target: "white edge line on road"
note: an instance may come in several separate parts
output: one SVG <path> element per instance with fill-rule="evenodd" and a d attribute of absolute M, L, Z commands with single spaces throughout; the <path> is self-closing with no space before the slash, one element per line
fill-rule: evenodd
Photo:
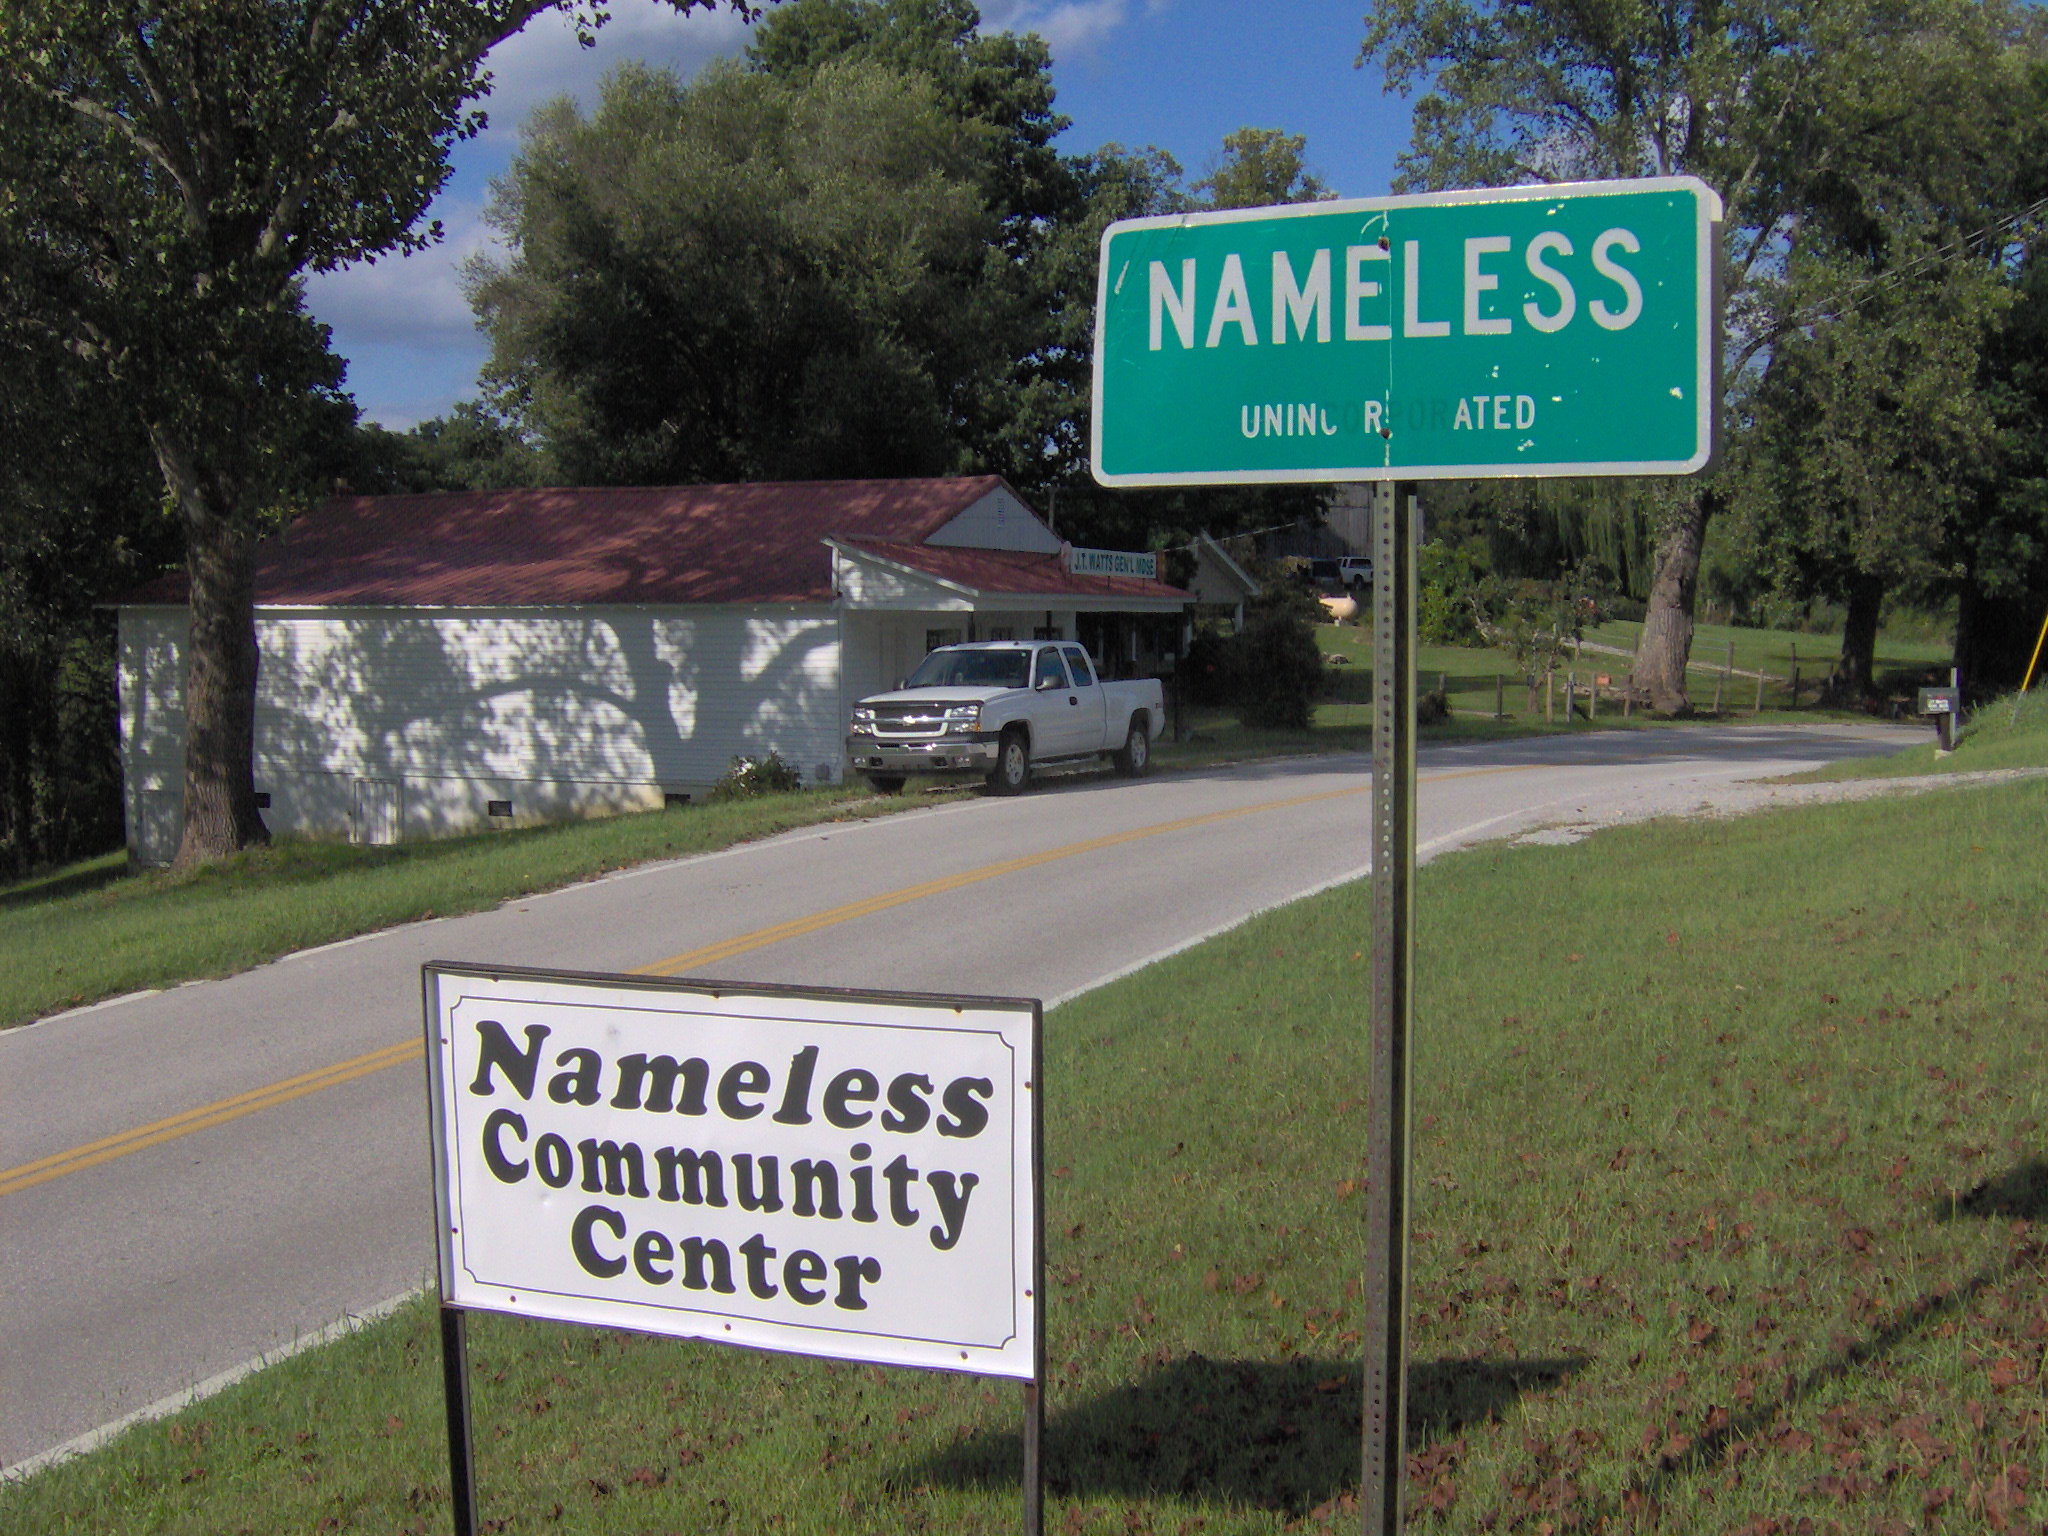
<path fill-rule="evenodd" d="M 97 1449 L 136 1425 L 167 1417 L 216 1394 L 260 1370 L 302 1352 L 341 1339 L 388 1316 L 430 1288 L 422 1285 L 357 1311 L 348 1312 L 332 1324 L 273 1349 L 20 1462 L 0 1470 L 0 1484 L 22 1481 L 56 1464 Z"/>
<path fill-rule="evenodd" d="M 1113 971 L 1047 1001 L 1043 1007 L 1047 1012 L 1234 930 L 1259 917 L 1366 877 L 1372 872 L 1369 862 L 1255 909 Z M 1521 808 L 1463 826 L 1417 846 L 1418 861 L 1505 821 L 1543 812 L 1561 801 L 1533 808 Z"/>
<path fill-rule="evenodd" d="M 126 1003 L 161 995 L 162 988 L 150 988 L 119 995 L 79 1007 L 34 1019 L 4 1032 L 10 1034 L 36 1028 L 49 1023 L 74 1019 Z"/>

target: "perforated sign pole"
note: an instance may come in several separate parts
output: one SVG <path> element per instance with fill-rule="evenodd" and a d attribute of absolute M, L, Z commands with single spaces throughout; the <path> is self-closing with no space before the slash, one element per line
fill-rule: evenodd
<path fill-rule="evenodd" d="M 1373 954 L 1369 1057 L 1364 1308 L 1363 1529 L 1369 1533 L 1402 1531 L 1405 1478 L 1406 1317 L 1409 1172 L 1410 1039 L 1415 851 L 1415 645 L 1416 539 L 1414 485 L 1399 481 L 1373 489 L 1372 539 L 1375 559 L 1373 784 L 1372 788 Z"/>

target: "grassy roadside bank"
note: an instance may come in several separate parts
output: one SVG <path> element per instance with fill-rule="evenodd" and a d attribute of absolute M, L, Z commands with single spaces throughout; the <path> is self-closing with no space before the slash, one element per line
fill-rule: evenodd
<path fill-rule="evenodd" d="M 1843 761 L 1797 776 L 1787 782 L 1814 782 L 2048 766 L 2048 689 L 2017 700 L 2011 696 L 1990 700 L 1963 721 L 1954 751 L 1945 755 L 1937 751 L 1930 723 L 1921 722 L 1927 734 L 1921 743 L 1886 757 Z"/>
<path fill-rule="evenodd" d="M 2041 1370 L 2048 1339 L 2048 1094 L 2037 1045 L 2048 1022 L 2048 868 L 2038 855 L 2048 787 L 2029 782 L 1875 805 L 1818 806 L 1739 821 L 1625 827 L 1568 847 L 1478 849 L 1431 864 L 1420 877 L 1411 1484 L 1418 1530 L 1817 1532 L 2035 1530 L 2048 1513 Z M 1054 1012 L 1047 1027 L 1050 1522 L 1061 1533 L 1264 1533 L 1345 1523 L 1357 1456 L 1356 1196 L 1364 1118 L 1355 1090 L 1365 989 L 1366 892 L 1352 887 L 1293 906 Z M 1015 1528 L 1016 1396 L 1014 1389 L 482 1317 L 473 1331 L 483 1513 L 500 1531 L 997 1532 Z M 0 1495 L 0 1532 L 440 1531 L 448 1520 L 431 1313 L 422 1305 Z"/>
<path fill-rule="evenodd" d="M 933 803 L 930 796 L 878 799 L 861 787 L 816 790 L 593 821 L 367 849 L 336 843 L 283 842 L 182 877 L 159 871 L 131 873 L 119 852 L 0 889 L 0 1028 L 125 992 L 230 974 L 298 950 L 414 920 L 483 910 L 508 899 L 550 890 L 634 864 L 701 853 L 824 822 L 889 814 Z"/>

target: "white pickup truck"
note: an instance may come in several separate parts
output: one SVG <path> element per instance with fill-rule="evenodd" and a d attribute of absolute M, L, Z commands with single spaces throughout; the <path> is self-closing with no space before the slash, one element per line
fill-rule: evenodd
<path fill-rule="evenodd" d="M 1002 641 L 945 646 L 931 652 L 899 689 L 861 699 L 853 708 L 847 744 L 849 764 L 883 794 L 900 790 L 909 774 L 984 775 L 994 793 L 1015 794 L 1026 788 L 1037 765 L 1082 763 L 1111 754 L 1119 771 L 1130 777 L 1145 772 L 1151 742 L 1164 725 L 1163 693 L 1159 680 L 1102 681 L 1084 647 L 1072 642 Z"/>

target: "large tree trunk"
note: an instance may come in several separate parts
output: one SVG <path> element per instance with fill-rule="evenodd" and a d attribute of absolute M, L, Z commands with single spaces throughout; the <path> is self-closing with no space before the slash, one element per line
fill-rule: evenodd
<path fill-rule="evenodd" d="M 1713 509 L 1713 497 L 1698 489 L 1669 511 L 1656 548 L 1653 577 L 1644 627 L 1631 676 L 1631 687 L 1648 693 L 1653 709 L 1672 716 L 1689 715 L 1692 708 L 1687 691 L 1687 666 L 1694 629 L 1696 591 L 1705 531 Z"/>
<path fill-rule="evenodd" d="M 1841 656 L 1828 685 L 1827 696 L 1836 703 L 1855 707 L 1875 697 L 1874 652 L 1885 585 L 1881 577 L 1860 573 L 1853 577 L 1847 590 L 1847 609 Z"/>
<path fill-rule="evenodd" d="M 190 589 L 190 623 L 185 690 L 186 735 L 182 838 L 172 868 L 185 870 L 270 840 L 257 808 L 253 780 L 253 730 L 258 658 L 254 616 L 255 537 L 233 514 L 227 493 L 201 476 L 189 455 L 163 431 L 152 431 L 152 440 L 185 528 Z"/>
<path fill-rule="evenodd" d="M 1958 616 L 1952 659 L 1967 699 L 1975 702 L 2019 686 L 2042 630 L 2043 618 L 2039 594 L 2022 591 L 1989 596 L 1972 573 L 1965 576 L 1958 590 Z M 2048 652 L 2044 652 L 2042 671 L 2036 672 L 2035 687 L 2048 670 Z"/>

